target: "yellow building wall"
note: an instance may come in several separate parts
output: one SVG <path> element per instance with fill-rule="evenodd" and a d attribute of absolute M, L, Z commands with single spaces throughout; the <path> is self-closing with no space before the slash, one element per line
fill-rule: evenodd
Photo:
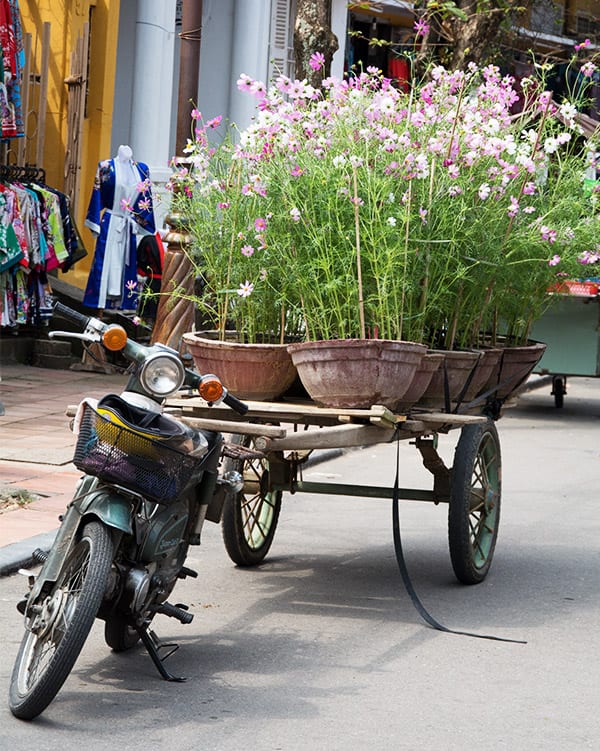
<path fill-rule="evenodd" d="M 110 149 L 120 0 L 20 0 L 23 33 L 32 35 L 31 74 L 39 77 L 42 59 L 42 39 L 44 24 L 50 22 L 49 62 L 47 80 L 47 105 L 45 118 L 43 160 L 35 166 L 45 168 L 47 184 L 60 190 L 64 190 L 65 157 L 67 150 L 68 90 L 65 80 L 71 73 L 71 57 L 86 22 L 91 22 L 90 36 L 88 92 L 81 144 L 81 165 L 76 210 L 73 217 L 88 253 L 87 257 L 76 264 L 76 268 L 60 277 L 83 290 L 86 283 L 93 255 L 95 241 L 90 231 L 83 226 L 98 161 L 110 157 Z M 30 98 L 26 123 L 27 152 L 26 161 L 31 164 L 36 163 L 36 141 L 38 134 L 39 113 L 36 98 L 39 94 L 39 83 L 30 85 Z"/>

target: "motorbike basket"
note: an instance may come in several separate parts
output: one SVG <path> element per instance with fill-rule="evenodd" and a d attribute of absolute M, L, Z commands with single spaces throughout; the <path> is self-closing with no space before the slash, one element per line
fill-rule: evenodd
<path fill-rule="evenodd" d="M 122 486 L 161 504 L 173 503 L 200 469 L 201 460 L 169 447 L 158 441 L 140 434 L 112 422 L 95 411 L 89 404 L 85 403 L 73 460 L 76 468 L 105 482 Z"/>

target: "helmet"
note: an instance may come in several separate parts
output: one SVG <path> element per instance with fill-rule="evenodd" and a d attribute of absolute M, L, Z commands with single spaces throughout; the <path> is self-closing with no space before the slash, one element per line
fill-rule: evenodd
<path fill-rule="evenodd" d="M 131 451 L 137 453 L 147 453 L 151 445 L 161 444 L 178 451 L 189 452 L 193 447 L 192 437 L 194 433 L 188 427 L 171 416 L 153 412 L 131 404 L 117 395 L 109 394 L 100 399 L 96 407 L 96 412 L 105 420 L 133 434 L 132 439 L 136 436 L 141 440 L 135 442 L 135 449 L 131 446 Z M 120 449 L 125 449 L 122 436 L 119 442 Z M 144 443 L 146 447 L 145 451 L 140 450 Z M 101 425 L 97 425 L 97 429 L 100 434 Z M 102 439 L 106 441 L 106 437 L 101 435 Z M 106 426 L 108 432 L 111 426 Z"/>

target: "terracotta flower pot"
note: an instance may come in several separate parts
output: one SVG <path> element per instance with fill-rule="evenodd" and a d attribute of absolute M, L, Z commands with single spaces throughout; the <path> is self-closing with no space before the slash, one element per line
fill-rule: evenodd
<path fill-rule="evenodd" d="M 427 350 L 425 346 L 417 343 L 388 340 L 368 339 L 349 339 L 306 342 L 288 345 L 288 349 L 303 384 L 311 398 L 318 404 L 329 407 L 350 408 L 368 408 L 376 403 L 394 409 L 408 388 L 421 361 Z"/>
<path fill-rule="evenodd" d="M 495 389 L 490 397 L 504 400 L 524 383 L 532 372 L 546 350 L 546 344 L 538 342 L 533 342 L 527 345 L 515 346 L 507 346 L 500 348 L 500 354 L 497 368 L 493 370 L 483 390 Z"/>
<path fill-rule="evenodd" d="M 407 412 L 417 403 L 428 387 L 435 371 L 439 368 L 444 359 L 444 355 L 441 353 L 429 352 L 424 355 L 407 390 L 403 396 L 401 401 L 396 405 L 396 411 L 402 413 Z"/>
<path fill-rule="evenodd" d="M 436 410 L 444 411 L 448 408 L 455 409 L 458 399 L 462 404 L 469 395 L 473 381 L 474 371 L 481 356 L 478 352 L 464 351 L 453 351 L 433 350 L 435 352 L 443 355 L 443 362 L 434 372 L 429 385 L 415 406 Z M 446 404 L 446 382 L 448 391 L 449 405 Z M 471 376 L 471 380 L 468 387 L 467 382 Z M 464 391 L 467 385 L 467 392 Z"/>
<path fill-rule="evenodd" d="M 285 344 L 247 344 L 230 341 L 221 341 L 203 337 L 191 333 L 183 334 L 183 339 L 193 357 L 196 367 L 200 373 L 212 373 L 218 376 L 230 392 L 241 399 L 254 400 L 267 400 L 276 398 L 285 392 L 295 380 L 297 372 Z"/>

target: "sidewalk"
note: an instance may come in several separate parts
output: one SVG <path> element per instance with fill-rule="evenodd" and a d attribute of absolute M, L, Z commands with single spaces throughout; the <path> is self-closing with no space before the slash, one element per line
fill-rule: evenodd
<path fill-rule="evenodd" d="M 4 409 L 0 417 L 0 490 L 4 499 L 8 491 L 24 490 L 35 496 L 35 500 L 21 505 L 15 504 L 0 509 L 0 576 L 12 573 L 20 567 L 26 567 L 35 547 L 49 547 L 59 525 L 58 516 L 63 513 L 71 497 L 80 473 L 71 462 L 76 439 L 69 429 L 69 419 L 65 413 L 68 406 L 78 404 L 84 396 L 99 397 L 110 392 L 121 393 L 128 376 L 78 371 L 45 369 L 19 364 L 3 364 L 0 373 L 0 402 Z"/>

